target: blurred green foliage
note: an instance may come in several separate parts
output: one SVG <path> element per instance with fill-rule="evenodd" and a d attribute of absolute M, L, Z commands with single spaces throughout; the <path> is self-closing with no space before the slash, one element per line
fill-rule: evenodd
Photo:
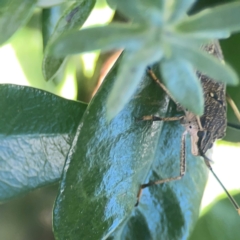
<path fill-rule="evenodd" d="M 235 240 L 240 238 L 240 233 L 239 222 L 240 224 L 239 216 L 229 203 L 228 197 L 227 199 L 225 195 L 224 196 L 220 196 L 212 203 L 205 209 L 201 215 L 189 240 L 200 240 L 204 239 L 211 240 Z M 237 201 L 240 202 L 240 194 L 232 194 Z"/>

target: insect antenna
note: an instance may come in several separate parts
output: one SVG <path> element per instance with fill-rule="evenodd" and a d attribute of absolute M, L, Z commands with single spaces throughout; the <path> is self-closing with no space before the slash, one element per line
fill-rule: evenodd
<path fill-rule="evenodd" d="M 213 170 L 210 164 L 211 161 L 205 154 L 201 153 L 201 155 L 204 159 L 205 163 L 209 169 L 212 173 L 215 178 L 221 186 L 227 195 L 230 201 L 233 205 L 234 207 L 237 211 L 240 216 L 240 208 L 238 204 L 228 191 L 218 177 Z"/>
<path fill-rule="evenodd" d="M 226 93 L 226 97 L 227 101 L 233 110 L 233 111 L 239 122 L 240 122 L 240 113 L 238 109 L 238 108 L 235 103 L 232 99 L 229 94 Z"/>
<path fill-rule="evenodd" d="M 235 103 L 232 99 L 230 95 L 226 93 L 226 99 L 233 111 L 235 115 L 239 122 L 240 122 L 240 113 L 238 109 L 238 108 Z M 234 129 L 240 130 L 240 125 L 235 123 L 227 122 L 227 126 Z"/>

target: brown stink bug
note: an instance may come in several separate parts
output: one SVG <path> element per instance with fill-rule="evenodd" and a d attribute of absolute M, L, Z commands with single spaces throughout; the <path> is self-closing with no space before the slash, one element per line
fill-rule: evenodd
<path fill-rule="evenodd" d="M 202 156 L 208 168 L 212 173 L 224 190 L 237 211 L 240 215 L 240 207 L 221 182 L 211 167 L 211 160 L 206 156 L 206 152 L 211 148 L 216 140 L 224 137 L 227 125 L 226 110 L 226 84 L 218 82 L 199 72 L 196 73 L 202 86 L 204 95 L 204 113 L 201 117 L 194 114 L 178 104 L 174 99 L 166 88 L 156 76 L 153 71 L 149 68 L 148 73 L 157 84 L 162 88 L 184 113 L 184 115 L 175 117 L 144 116 L 139 120 L 146 121 L 148 120 L 153 121 L 179 121 L 184 126 L 185 130 L 182 134 L 181 141 L 180 168 L 180 173 L 178 176 L 150 182 L 146 184 L 142 184 L 137 197 L 138 198 L 137 205 L 143 188 L 149 187 L 149 186 L 168 182 L 181 179 L 185 175 L 186 169 L 186 156 L 185 152 L 186 144 L 186 135 L 190 133 L 191 141 L 191 151 L 194 156 Z M 223 56 L 218 42 L 216 41 L 202 47 L 203 50 L 216 57 L 221 60 L 223 60 Z"/>

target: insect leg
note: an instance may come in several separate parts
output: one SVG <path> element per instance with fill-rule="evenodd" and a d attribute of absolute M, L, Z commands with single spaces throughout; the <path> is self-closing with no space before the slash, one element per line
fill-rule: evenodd
<path fill-rule="evenodd" d="M 240 208 L 238 204 L 235 200 L 230 194 L 222 183 L 213 170 L 210 164 L 210 160 L 211 161 L 205 154 L 201 154 L 203 157 L 206 165 L 212 173 L 215 178 L 221 186 L 227 195 L 229 199 L 233 205 L 234 207 L 237 211 L 240 216 Z"/>
<path fill-rule="evenodd" d="M 180 173 L 178 176 L 174 177 L 172 177 L 155 181 L 150 181 L 150 182 L 146 184 L 142 184 L 140 187 L 139 191 L 137 195 L 137 204 L 136 202 L 135 206 L 138 206 L 142 192 L 143 189 L 147 187 L 149 187 L 153 185 L 161 184 L 172 181 L 179 180 L 185 175 L 186 169 L 186 137 L 187 131 L 186 131 L 182 134 L 181 141 L 181 149 L 180 166 Z"/>
<path fill-rule="evenodd" d="M 173 98 L 168 90 L 162 82 L 161 84 L 161 82 L 157 77 L 150 67 L 149 66 L 147 70 L 148 72 L 148 73 L 155 82 L 161 87 L 172 100 L 173 101 L 174 101 L 177 106 L 177 109 L 180 110 L 184 110 L 182 106 Z M 200 130 L 203 130 L 199 116 L 196 116 L 198 125 Z M 184 117 L 178 117 L 180 118 L 175 120 L 181 120 Z M 157 121 L 159 120 L 150 119 L 146 119 L 149 120 Z M 167 120 L 170 121 L 174 121 L 175 119 L 173 117 L 173 120 Z M 188 109 L 185 109 L 185 114 L 187 110 Z M 149 116 L 144 116 L 147 117 Z M 239 115 L 240 117 L 240 114 Z"/>
<path fill-rule="evenodd" d="M 139 121 L 175 121 L 183 119 L 185 116 L 168 117 L 160 117 L 152 115 L 148 115 L 137 119 Z"/>
<path fill-rule="evenodd" d="M 182 109 L 181 105 L 174 99 L 168 90 L 162 82 L 161 84 L 161 82 L 149 66 L 147 69 L 147 71 L 148 73 L 155 82 L 159 85 L 172 100 L 173 101 L 174 101 L 177 106 L 177 107 L 179 110 Z"/>

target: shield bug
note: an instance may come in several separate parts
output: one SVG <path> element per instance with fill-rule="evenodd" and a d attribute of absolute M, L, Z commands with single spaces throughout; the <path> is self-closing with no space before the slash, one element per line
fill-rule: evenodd
<path fill-rule="evenodd" d="M 210 159 L 206 156 L 206 152 L 211 148 L 216 140 L 224 137 L 227 125 L 226 110 L 227 105 L 226 102 L 226 84 L 218 82 L 199 72 L 196 73 L 202 86 L 204 95 L 204 113 L 202 116 L 198 116 L 189 111 L 177 103 L 166 88 L 149 67 L 148 72 L 152 79 L 162 88 L 184 113 L 182 116 L 170 117 L 144 116 L 139 120 L 146 121 L 179 121 L 184 126 L 185 130 L 182 134 L 181 141 L 180 166 L 180 174 L 177 176 L 142 184 L 138 193 L 136 206 L 138 205 L 142 190 L 143 189 L 152 185 L 160 184 L 176 180 L 180 180 L 185 174 L 186 170 L 186 156 L 185 152 L 186 144 L 186 135 L 189 134 L 191 139 L 191 151 L 194 156 L 202 156 L 206 165 L 211 172 L 222 187 L 226 193 L 229 199 L 239 214 L 240 214 L 240 207 L 224 186 L 215 173 L 212 168 Z M 219 43 L 216 41 L 202 47 L 203 50 L 223 61 L 223 57 Z M 228 101 L 232 101 L 228 95 Z M 231 102 L 229 106 L 233 106 Z M 234 112 L 238 112 L 236 108 Z"/>

